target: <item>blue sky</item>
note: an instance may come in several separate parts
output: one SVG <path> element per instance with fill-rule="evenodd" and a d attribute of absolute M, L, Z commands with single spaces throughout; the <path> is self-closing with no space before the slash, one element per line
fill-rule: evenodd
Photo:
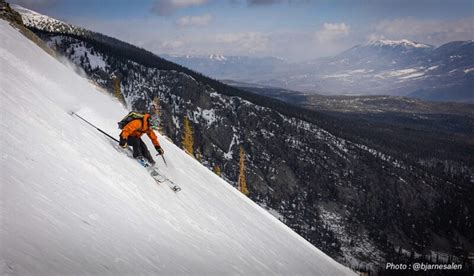
<path fill-rule="evenodd" d="M 125 40 L 159 54 L 196 55 L 219 54 L 227 55 L 276 56 L 294 61 L 306 60 L 336 54 L 355 45 L 378 39 L 409 39 L 437 46 L 453 40 L 465 40 L 474 39 L 474 1 L 460 0 L 443 1 L 435 0 L 258 0 L 139 0 L 135 1 L 115 0 L 12 0 L 12 2 L 64 21 Z"/>

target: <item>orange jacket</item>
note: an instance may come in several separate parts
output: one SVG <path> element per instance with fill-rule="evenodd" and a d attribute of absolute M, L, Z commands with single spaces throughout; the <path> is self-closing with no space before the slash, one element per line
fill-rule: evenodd
<path fill-rule="evenodd" d="M 125 139 L 128 139 L 129 136 L 131 136 L 139 138 L 145 133 L 146 133 L 152 142 L 154 146 L 160 146 L 156 135 L 152 129 L 149 125 L 149 120 L 150 114 L 145 114 L 143 118 L 144 119 L 136 119 L 131 121 L 123 128 L 121 133 L 120 136 Z M 143 121 L 143 126 L 142 124 Z"/>

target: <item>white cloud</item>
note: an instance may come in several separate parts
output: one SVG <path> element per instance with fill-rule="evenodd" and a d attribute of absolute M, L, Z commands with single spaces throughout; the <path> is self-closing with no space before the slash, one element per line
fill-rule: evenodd
<path fill-rule="evenodd" d="M 324 23 L 323 26 L 324 26 L 324 30 L 327 31 L 341 33 L 347 34 L 349 30 L 349 26 L 344 23 Z"/>
<path fill-rule="evenodd" d="M 172 14 L 176 12 L 177 10 L 194 6 L 198 6 L 206 4 L 211 0 L 155 0 L 152 5 L 152 12 L 153 12 L 161 16 L 167 16 Z"/>
<path fill-rule="evenodd" d="M 279 0 L 247 0 L 248 5 L 270 5 L 280 2 Z"/>
<path fill-rule="evenodd" d="M 185 44 L 184 42 L 175 40 L 176 41 L 168 41 L 162 42 L 159 44 L 159 48 L 164 51 L 174 51 L 183 47 Z"/>
<path fill-rule="evenodd" d="M 314 0 L 247 0 L 247 4 L 250 6 L 269 6 L 271 5 L 284 3 L 289 4 L 302 4 L 309 3 Z"/>
<path fill-rule="evenodd" d="M 244 38 L 246 36 L 254 36 L 246 33 L 226 33 L 224 34 L 219 34 L 215 35 L 214 39 L 214 42 L 219 43 L 229 44 L 238 42 Z"/>
<path fill-rule="evenodd" d="M 182 27 L 195 26 L 205 26 L 209 24 L 212 20 L 212 16 L 209 14 L 204 14 L 206 15 L 198 16 L 185 16 L 178 19 L 176 23 L 180 26 Z"/>
<path fill-rule="evenodd" d="M 257 32 L 239 33 L 213 33 L 190 32 L 185 35 L 171 34 L 156 38 L 151 38 L 144 40 L 141 46 L 155 53 L 160 54 L 185 55 L 204 55 L 216 53 L 221 53 L 227 55 L 262 56 L 269 55 L 269 45 L 270 41 L 266 35 Z"/>
<path fill-rule="evenodd" d="M 370 33 L 372 34 L 367 35 L 367 41 L 372 42 L 372 41 L 376 41 L 385 39 L 387 38 L 383 35 L 375 33 Z"/>
<path fill-rule="evenodd" d="M 256 32 L 240 32 L 238 33 L 231 33 L 217 34 L 211 37 L 210 41 L 215 43 L 219 47 L 227 49 L 235 52 L 235 54 L 248 54 L 263 53 L 268 50 L 269 42 L 269 36 L 262 33 Z"/>
<path fill-rule="evenodd" d="M 317 32 L 316 33 L 316 37 L 318 41 L 323 42 L 331 41 L 336 40 L 349 34 L 350 26 L 343 22 L 341 23 L 325 23 L 323 24 L 323 28 Z"/>

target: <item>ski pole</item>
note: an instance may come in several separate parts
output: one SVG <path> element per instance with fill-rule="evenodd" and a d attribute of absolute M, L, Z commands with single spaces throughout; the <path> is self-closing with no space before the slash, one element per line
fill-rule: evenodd
<path fill-rule="evenodd" d="M 163 154 L 158 154 L 155 156 L 161 155 L 162 158 L 165 165 L 167 166 L 167 163 L 165 159 Z"/>
<path fill-rule="evenodd" d="M 75 115 L 76 116 L 88 124 L 93 127 L 97 130 L 118 143 L 120 142 L 115 138 L 110 135 L 94 125 L 85 119 L 81 117 L 81 116 L 74 112 L 71 112 L 71 115 Z"/>
<path fill-rule="evenodd" d="M 163 155 L 161 155 L 162 158 L 166 166 L 167 166 L 167 163 Z"/>

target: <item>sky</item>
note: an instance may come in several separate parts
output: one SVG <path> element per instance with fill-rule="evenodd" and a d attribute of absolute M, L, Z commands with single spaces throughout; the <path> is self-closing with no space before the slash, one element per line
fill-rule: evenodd
<path fill-rule="evenodd" d="M 407 39 L 436 46 L 455 40 L 474 40 L 474 0 L 276 0 L 92 0 L 11 0 L 11 2 L 64 21 L 129 42 L 158 54 L 185 55 L 207 55 L 211 54 L 253 56 L 273 56 L 292 61 L 303 61 L 335 55 L 356 45 L 380 39 L 400 40 Z"/>

